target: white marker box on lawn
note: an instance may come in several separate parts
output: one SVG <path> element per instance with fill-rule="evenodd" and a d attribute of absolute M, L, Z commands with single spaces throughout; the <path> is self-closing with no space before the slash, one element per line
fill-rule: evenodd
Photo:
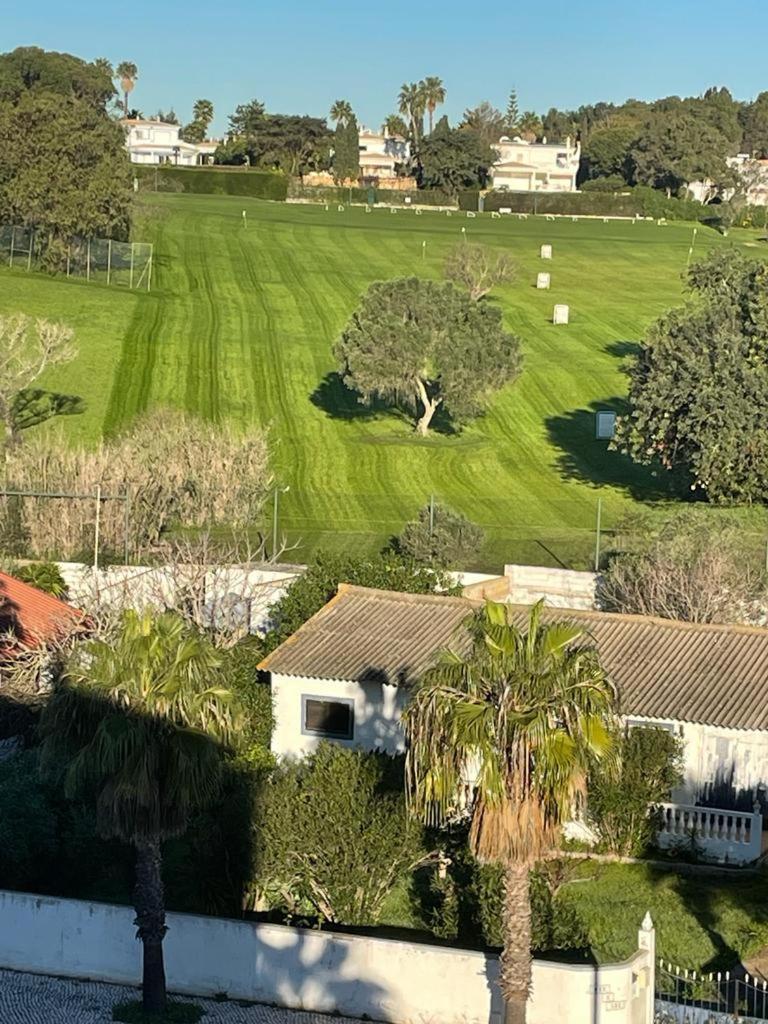
<path fill-rule="evenodd" d="M 542 244 L 540 251 L 540 259 L 551 260 L 552 258 L 552 244 Z"/>
<path fill-rule="evenodd" d="M 555 304 L 553 312 L 553 324 L 558 324 L 567 325 L 569 322 L 569 306 L 564 304 Z"/>
<path fill-rule="evenodd" d="M 615 411 L 606 410 L 596 412 L 596 439 L 613 439 L 615 432 L 615 428 L 617 415 Z"/>
<path fill-rule="evenodd" d="M 537 283 L 536 285 L 537 289 L 543 289 L 548 290 L 550 287 L 550 273 L 542 272 L 537 275 Z"/>

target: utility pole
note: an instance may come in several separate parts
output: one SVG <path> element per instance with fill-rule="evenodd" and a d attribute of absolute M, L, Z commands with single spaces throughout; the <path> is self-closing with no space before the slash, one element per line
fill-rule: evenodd
<path fill-rule="evenodd" d="M 595 550 L 594 569 L 595 573 L 599 572 L 600 566 L 601 532 L 602 504 L 602 499 L 598 497 L 596 517 L 596 535 Z"/>

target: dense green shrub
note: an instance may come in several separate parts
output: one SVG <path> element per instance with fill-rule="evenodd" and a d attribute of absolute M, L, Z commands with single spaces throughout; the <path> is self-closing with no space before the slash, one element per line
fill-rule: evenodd
<path fill-rule="evenodd" d="M 238 196 L 278 201 L 284 201 L 287 195 L 288 179 L 284 174 L 241 168 L 215 168 L 211 167 L 189 168 L 162 165 L 158 167 L 135 165 L 134 171 L 143 189 L 151 191 L 180 191 L 191 194 L 209 194 Z"/>
<path fill-rule="evenodd" d="M 627 184 L 620 175 L 610 175 L 608 176 L 585 180 L 580 187 L 583 192 L 594 192 L 609 193 L 613 194 L 627 190 Z"/>
<path fill-rule="evenodd" d="M 369 926 L 378 922 L 384 900 L 399 880 L 423 857 L 422 828 L 406 813 L 402 759 L 321 742 L 316 752 L 301 760 L 280 766 L 264 789 L 254 824 L 254 839 L 259 848 L 259 874 L 256 886 L 262 898 L 288 916 L 306 915 L 319 920 Z"/>
<path fill-rule="evenodd" d="M 57 565 L 52 562 L 36 562 L 23 565 L 14 571 L 16 578 L 60 599 L 66 600 L 68 595 L 68 589 L 63 577 Z"/>
<path fill-rule="evenodd" d="M 37 775 L 35 755 L 21 754 L 0 762 L 0 878 L 3 888 L 39 890 L 46 887 L 55 865 L 57 849 L 57 824 L 55 811 L 49 794 Z"/>
<path fill-rule="evenodd" d="M 444 505 L 435 502 L 434 506 L 427 505 L 419 511 L 417 520 L 406 524 L 394 543 L 394 548 L 402 554 L 417 561 L 451 569 L 458 569 L 475 559 L 484 541 L 484 531 L 460 513 Z"/>
<path fill-rule="evenodd" d="M 658 816 L 648 809 L 669 799 L 672 788 L 681 781 L 682 743 L 676 736 L 664 729 L 653 727 L 627 728 L 617 740 L 615 760 L 611 763 L 600 763 L 591 771 L 589 780 L 588 821 L 599 836 L 601 849 L 624 856 L 636 856 L 645 854 L 654 841 L 658 826 Z"/>
<path fill-rule="evenodd" d="M 633 217 L 637 215 L 648 217 L 682 220 L 697 220 L 706 209 L 698 201 L 666 197 L 665 193 L 646 186 L 637 186 L 619 194 L 594 191 L 550 193 L 536 193 L 492 191 L 484 195 L 483 206 L 486 212 L 497 211 L 502 208 L 509 208 L 514 213 L 567 215 L 572 216 L 614 216 Z M 459 205 L 462 210 L 478 210 L 478 192 L 470 191 L 459 194 Z"/>

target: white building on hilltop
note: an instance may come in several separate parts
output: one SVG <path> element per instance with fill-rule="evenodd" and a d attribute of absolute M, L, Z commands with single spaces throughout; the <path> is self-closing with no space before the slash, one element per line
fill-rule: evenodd
<path fill-rule="evenodd" d="M 541 143 L 532 143 L 517 137 L 513 139 L 504 136 L 492 147 L 499 157 L 490 169 L 492 188 L 513 191 L 536 192 L 571 192 L 576 190 L 576 181 L 581 155 L 580 143 L 571 141 L 569 136 L 564 143 L 555 144 L 547 143 L 546 139 Z"/>
<path fill-rule="evenodd" d="M 213 155 L 218 144 L 216 140 L 207 140 L 201 143 L 189 143 L 180 138 L 181 126 L 157 120 L 125 119 L 121 122 L 126 132 L 126 144 L 131 162 L 142 164 L 169 164 L 181 166 L 194 166 L 213 162 Z"/>

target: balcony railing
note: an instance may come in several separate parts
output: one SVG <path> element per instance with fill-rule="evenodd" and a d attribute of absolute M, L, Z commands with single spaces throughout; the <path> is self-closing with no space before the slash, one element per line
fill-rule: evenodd
<path fill-rule="evenodd" d="M 661 824 L 657 838 L 658 846 L 664 849 L 691 844 L 702 855 L 722 863 L 744 864 L 756 860 L 762 853 L 762 816 L 757 813 L 741 812 L 678 804 L 660 804 Z"/>

